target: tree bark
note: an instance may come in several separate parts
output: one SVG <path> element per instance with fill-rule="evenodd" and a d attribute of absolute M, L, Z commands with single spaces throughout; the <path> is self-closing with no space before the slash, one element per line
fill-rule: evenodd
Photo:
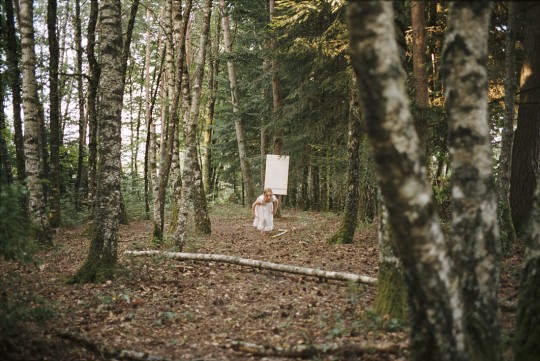
<path fill-rule="evenodd" d="M 22 126 L 21 107 L 22 103 L 21 90 L 21 71 L 19 65 L 19 47 L 16 35 L 15 18 L 15 14 L 13 6 L 13 0 L 4 0 L 4 7 L 6 14 L 6 63 L 8 68 L 7 77 L 10 84 L 12 96 L 14 131 L 14 140 L 16 152 L 16 157 L 17 179 L 22 183 L 26 178 L 24 148 L 24 139 Z M 26 205 L 26 201 L 22 202 Z"/>
<path fill-rule="evenodd" d="M 203 185 L 208 195 L 213 194 L 212 182 L 211 181 L 213 177 L 212 156 L 213 136 L 213 126 L 215 106 L 217 96 L 218 84 L 219 60 L 219 44 L 220 46 L 219 36 L 221 29 L 220 24 L 219 13 L 217 13 L 218 17 L 216 28 L 216 39 L 214 39 L 213 44 L 211 37 L 209 40 L 209 59 L 208 82 L 208 100 L 206 106 L 202 155 L 202 163 Z"/>
<path fill-rule="evenodd" d="M 527 235 L 525 239 L 526 251 L 524 266 L 521 273 L 520 290 L 517 318 L 517 328 L 514 346 L 514 354 L 515 360 L 526 361 L 532 361 L 537 359 L 540 352 L 540 344 L 538 341 L 540 334 L 540 299 L 540 183 L 539 181 L 533 200 L 533 206 Z"/>
<path fill-rule="evenodd" d="M 499 159 L 498 196 L 498 213 L 500 228 L 500 233 L 501 243 L 504 250 L 508 250 L 511 245 L 515 242 L 516 236 L 514 227 L 512 222 L 510 200 L 509 202 L 511 170 L 512 146 L 514 134 L 514 125 L 516 90 L 516 59 L 515 50 L 516 34 L 515 3 L 509 0 L 507 13 L 508 19 L 508 27 L 506 32 L 505 51 L 505 66 L 506 70 L 505 85 L 505 114 L 502 127 L 501 153 Z"/>
<path fill-rule="evenodd" d="M 216 254 L 203 254 L 161 251 L 149 250 L 151 251 L 127 251 L 123 254 L 135 256 L 162 256 L 173 259 L 180 260 L 190 260 L 203 261 L 220 262 L 276 271 L 323 278 L 357 283 L 372 284 L 376 284 L 377 279 L 372 277 L 343 272 L 327 271 L 323 270 L 269 262 L 238 257 Z"/>
<path fill-rule="evenodd" d="M 79 140 L 78 149 L 77 172 L 75 187 L 75 193 L 74 197 L 76 210 L 80 209 L 81 194 L 80 189 L 87 178 L 87 170 L 84 162 L 86 154 L 86 129 L 87 122 L 85 116 L 84 88 L 83 83 L 83 57 L 82 32 L 80 10 L 80 0 L 75 0 L 75 16 L 74 23 L 75 31 L 74 38 L 76 50 L 77 85 L 78 97 L 79 119 Z"/>
<path fill-rule="evenodd" d="M 238 150 L 243 182 L 247 199 L 249 204 L 255 197 L 254 188 L 251 169 L 247 157 L 246 145 L 240 109 L 240 103 L 238 95 L 237 86 L 236 68 L 234 63 L 229 57 L 227 61 L 228 74 L 230 86 L 231 100 L 233 111 Z M 220 5 L 222 24 L 224 35 L 224 43 L 225 53 L 229 55 L 232 53 L 232 43 L 230 31 L 229 17 L 226 2 L 225 0 L 220 0 Z"/>
<path fill-rule="evenodd" d="M 42 182 L 40 178 L 42 157 L 40 146 L 40 125 L 43 121 L 40 103 L 37 88 L 37 83 L 35 74 L 36 60 L 34 45 L 33 12 L 32 0 L 20 0 L 20 24 L 22 51 L 23 85 L 22 83 L 25 132 L 24 137 L 25 142 L 26 182 L 28 189 L 29 215 L 35 239 L 41 244 L 52 245 L 52 237 L 49 222 L 47 218 Z"/>
<path fill-rule="evenodd" d="M 160 232 L 154 232 L 154 239 L 157 241 L 162 241 L 155 238 L 158 233 L 163 234 L 165 217 L 164 212 L 166 191 L 171 168 L 173 153 L 175 150 L 175 143 L 178 143 L 178 110 L 182 84 L 182 78 L 185 65 L 186 51 L 185 47 L 186 37 L 192 6 L 192 1 L 188 0 L 184 6 L 184 11 L 178 28 L 174 25 L 180 15 L 180 5 L 174 1 L 168 5 L 170 9 L 165 8 L 165 35 L 167 39 L 166 46 L 166 87 L 168 100 L 165 107 L 166 133 L 162 132 L 161 157 L 161 165 L 159 171 L 159 196 L 160 218 Z M 175 50 L 178 55 L 177 59 L 174 58 Z"/>
<path fill-rule="evenodd" d="M 101 70 L 100 84 L 100 107 L 98 134 L 99 141 L 98 148 L 99 157 L 98 164 L 98 177 L 96 207 L 95 229 L 88 255 L 85 262 L 71 281 L 81 283 L 100 282 L 113 276 L 117 258 L 118 233 L 120 204 L 121 142 L 121 116 L 122 108 L 124 68 L 122 62 L 122 17 L 120 0 L 102 0 L 100 4 L 100 29 L 101 33 L 99 66 Z"/>
<path fill-rule="evenodd" d="M 51 227 L 56 228 L 60 226 L 61 222 L 61 208 L 60 161 L 61 133 L 59 79 L 59 62 L 60 58 L 59 45 L 57 35 L 57 0 L 48 0 L 47 5 L 47 22 L 49 49 L 49 95 L 50 139 L 50 180 L 51 184 L 50 201 L 49 220 Z"/>
<path fill-rule="evenodd" d="M 210 220 L 208 214 L 207 203 L 203 185 L 198 157 L 197 139 L 199 116 L 199 109 L 204 75 L 204 71 L 212 9 L 212 0 L 205 0 L 203 11 L 202 27 L 199 44 L 199 50 L 197 58 L 195 62 L 195 69 L 193 77 L 193 84 L 190 91 L 189 84 L 187 76 L 182 83 L 184 95 L 184 106 L 185 110 L 189 105 L 189 112 L 185 111 L 183 115 L 185 152 L 185 158 L 182 179 L 182 188 L 181 201 L 178 218 L 177 227 L 173 237 L 175 243 L 180 250 L 183 247 L 186 230 L 188 210 L 188 204 L 193 203 L 194 207 L 196 230 L 203 234 L 211 234 L 211 229 Z"/>
<path fill-rule="evenodd" d="M 380 188 L 386 201 L 390 223 L 396 239 L 395 252 L 403 263 L 404 277 L 408 289 L 411 318 L 411 360 L 467 360 L 462 317 L 463 308 L 461 296 L 455 289 L 458 279 L 454 271 L 454 265 L 445 241 L 435 209 L 431 187 L 427 180 L 426 168 L 421 160 L 418 139 L 409 109 L 404 74 L 395 37 L 392 6 L 391 2 L 367 1 L 349 1 L 347 11 L 350 39 L 352 65 L 358 79 L 361 108 L 367 122 L 367 132 L 372 145 Z"/>
<path fill-rule="evenodd" d="M 379 197 L 378 218 L 379 263 L 378 273 L 377 294 L 374 304 L 374 311 L 382 317 L 388 317 L 403 320 L 407 319 L 407 310 L 408 312 L 406 290 L 401 263 L 394 252 L 396 245 L 389 222 L 388 212 L 383 200 L 382 196 Z"/>
<path fill-rule="evenodd" d="M 533 194 L 540 176 L 540 44 L 536 35 L 540 33 L 540 2 L 528 2 L 527 5 L 523 60 L 521 71 L 519 105 L 517 124 L 513 142 L 511 176 L 510 201 L 512 212 L 512 218 L 515 230 L 519 234 L 523 234 L 531 214 Z"/>
<path fill-rule="evenodd" d="M 4 85 L 4 76 L 3 72 L 0 78 L 0 189 L 2 184 L 13 184 L 13 178 L 12 167 L 8 152 L 7 142 L 6 138 L 8 134 L 6 123 L 6 117 L 4 105 L 5 94 L 4 89 L 6 88 Z M 0 19 L 0 33 L 4 33 L 3 20 L 4 19 Z M 0 59 L 0 67 L 4 68 L 3 67 L 3 61 L 4 60 Z"/>
<path fill-rule="evenodd" d="M 88 209 L 89 229 L 92 234 L 94 230 L 94 223 L 96 207 L 97 173 L 97 151 L 98 113 L 97 102 L 98 88 L 100 81 L 101 71 L 95 54 L 96 38 L 96 27 L 98 19 L 98 0 L 90 0 L 90 13 L 88 22 L 87 41 L 88 73 L 89 73 L 87 110 L 88 122 L 89 140 L 88 149 Z"/>
<path fill-rule="evenodd" d="M 476 360 L 502 360 L 500 325 L 497 315 L 498 305 L 497 295 L 500 269 L 500 247 L 498 233 L 496 193 L 492 169 L 492 156 L 487 102 L 488 82 L 487 70 L 488 48 L 488 31 L 491 9 L 488 0 L 474 3 L 453 3 L 450 8 L 448 26 L 442 58 L 447 111 L 449 126 L 449 147 L 452 160 L 452 243 L 457 270 L 461 275 L 461 290 L 465 306 L 466 340 L 471 359 Z"/>
<path fill-rule="evenodd" d="M 424 14 L 425 3 L 420 1 L 411 1 L 411 16 L 412 38 L 413 66 L 413 79 L 415 94 L 415 125 L 421 144 L 422 151 L 425 157 L 427 149 L 428 127 L 427 120 L 429 104 L 428 81 L 426 63 L 426 30 Z"/>
<path fill-rule="evenodd" d="M 358 90 L 356 79 L 354 74 L 352 74 L 349 104 L 348 137 L 347 152 L 348 150 L 347 185 L 347 192 L 343 219 L 340 227 L 336 233 L 329 239 L 329 243 L 342 244 L 352 244 L 358 221 L 359 202 L 360 156 L 360 142 L 362 135 L 361 116 L 358 101 L 357 88 Z"/>

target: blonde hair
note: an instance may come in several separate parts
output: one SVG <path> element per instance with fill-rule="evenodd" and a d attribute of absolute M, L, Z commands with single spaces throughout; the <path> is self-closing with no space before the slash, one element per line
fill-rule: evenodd
<path fill-rule="evenodd" d="M 265 194 L 265 195 L 270 192 L 271 193 L 273 194 L 273 192 L 271 188 L 266 188 L 263 190 L 263 194 Z"/>

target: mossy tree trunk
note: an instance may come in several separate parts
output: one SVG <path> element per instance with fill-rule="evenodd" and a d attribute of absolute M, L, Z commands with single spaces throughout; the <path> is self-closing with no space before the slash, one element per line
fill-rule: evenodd
<path fill-rule="evenodd" d="M 349 103 L 348 138 L 347 151 L 348 149 L 347 186 L 347 192 L 344 213 L 341 225 L 335 234 L 334 233 L 327 242 L 337 244 L 345 244 L 352 243 L 357 226 L 358 221 L 359 201 L 359 182 L 360 176 L 359 172 L 360 164 L 361 118 L 357 92 L 356 76 L 352 73 L 351 87 Z"/>
<path fill-rule="evenodd" d="M 377 295 L 374 304 L 374 310 L 379 315 L 401 320 L 407 319 L 407 294 L 401 264 L 398 259 L 393 250 L 395 246 L 391 228 L 388 222 L 388 213 L 381 195 L 378 210 L 378 214 L 379 266 L 377 280 Z"/>
<path fill-rule="evenodd" d="M 97 191 L 95 215 L 95 228 L 93 234 L 89 253 L 83 265 L 70 281 L 81 283 L 100 282 L 113 276 L 117 258 L 117 252 L 120 203 L 121 141 L 121 115 L 123 100 L 123 88 L 122 39 L 122 16 L 120 0 L 102 0 L 100 4 L 100 25 L 101 33 L 99 66 L 101 70 L 98 139 L 98 154 Z"/>

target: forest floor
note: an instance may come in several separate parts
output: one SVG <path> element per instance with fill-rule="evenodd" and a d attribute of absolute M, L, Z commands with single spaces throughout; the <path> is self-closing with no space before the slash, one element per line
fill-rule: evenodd
<path fill-rule="evenodd" d="M 153 249 L 150 239 L 151 223 L 147 221 L 133 221 L 120 229 L 118 269 L 114 280 L 101 284 L 67 285 L 66 281 L 82 264 L 88 252 L 90 241 L 81 227 L 58 229 L 53 250 L 38 253 L 39 265 L 22 265 L 0 259 L 1 297 L 11 300 L 10 305 L 22 304 L 35 315 L 32 321 L 20 321 L 12 329 L 0 329 L 0 359 L 5 360 L 250 360 L 281 360 L 299 358 L 326 360 L 407 360 L 407 326 L 400 321 L 377 316 L 371 311 L 377 288 L 373 285 L 355 284 L 216 262 L 180 261 L 157 257 L 133 257 L 125 255 L 123 251 Z M 336 214 L 284 210 L 282 216 L 275 221 L 276 229 L 287 229 L 286 233 L 277 237 L 263 236 L 251 226 L 252 218 L 249 209 L 228 205 L 211 208 L 212 235 L 203 237 L 190 234 L 184 252 L 212 253 L 377 277 L 378 248 L 376 225 L 359 226 L 352 245 L 328 245 L 325 240 L 339 227 L 340 219 Z M 506 303 L 515 303 L 520 257 L 504 258 L 500 296 Z M 511 334 L 514 327 L 515 307 L 503 307 L 501 313 L 505 335 Z M 0 311 L 0 317 L 13 317 L 17 312 Z M 239 342 L 253 343 L 259 347 L 238 346 Z M 165 244 L 163 251 L 172 249 Z"/>

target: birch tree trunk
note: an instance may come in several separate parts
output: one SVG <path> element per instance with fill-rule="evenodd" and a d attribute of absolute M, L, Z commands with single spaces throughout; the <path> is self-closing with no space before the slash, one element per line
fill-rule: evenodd
<path fill-rule="evenodd" d="M 156 126 L 153 120 L 152 115 L 150 79 L 150 45 L 151 41 L 150 36 L 150 29 L 151 11 L 148 7 L 146 15 L 146 22 L 147 26 L 146 33 L 145 71 L 145 120 L 147 127 L 147 138 L 145 156 L 145 200 L 147 203 L 148 195 L 148 173 L 150 176 L 150 182 L 152 187 L 153 211 L 152 222 L 153 220 L 152 240 L 161 240 L 163 236 L 161 228 L 159 197 L 159 181 L 157 167 L 157 155 L 156 132 Z M 155 85 L 159 89 L 159 83 Z"/>
<path fill-rule="evenodd" d="M 344 213 L 341 225 L 337 232 L 329 239 L 329 243 L 342 244 L 352 244 L 358 221 L 359 202 L 360 156 L 360 143 L 362 130 L 361 127 L 361 117 L 357 93 L 358 88 L 355 75 L 351 75 L 351 86 L 349 104 L 348 137 L 347 152 L 348 150 L 347 185 L 347 192 Z"/>
<path fill-rule="evenodd" d="M 121 141 L 121 114 L 122 108 L 124 68 L 122 62 L 122 16 L 120 0 L 101 0 L 100 5 L 100 58 L 99 62 L 101 71 L 100 84 L 100 107 L 98 134 L 99 140 L 98 151 L 99 155 L 98 166 L 98 178 L 95 229 L 88 255 L 84 263 L 72 280 L 79 283 L 100 282 L 113 276 L 117 258 L 117 252 L 120 203 Z"/>
<path fill-rule="evenodd" d="M 7 77 L 11 87 L 14 130 L 14 140 L 16 152 L 16 157 L 17 179 L 22 183 L 26 178 L 24 148 L 24 140 L 22 126 L 21 107 L 22 103 L 21 90 L 21 71 L 19 65 L 19 46 L 16 35 L 15 18 L 15 14 L 13 6 L 13 0 L 4 0 L 4 8 L 6 15 L 6 62 L 8 68 Z M 23 201 L 24 205 L 27 202 Z"/>
<path fill-rule="evenodd" d="M 492 157 L 487 100 L 488 83 L 487 70 L 488 46 L 488 31 L 491 9 L 489 1 L 463 3 L 451 3 L 442 58 L 447 111 L 449 126 L 449 148 L 452 159 L 452 242 L 457 269 L 461 275 L 461 289 L 465 306 L 466 339 L 471 359 L 490 361 L 502 360 L 500 325 L 497 315 L 498 305 L 497 294 L 500 269 L 500 248 L 497 218 L 497 205 L 492 166 Z"/>
<path fill-rule="evenodd" d="M 377 294 L 374 304 L 374 309 L 376 313 L 382 317 L 396 318 L 402 320 L 406 319 L 408 309 L 407 304 L 406 289 L 403 277 L 403 273 L 401 264 L 394 251 L 395 247 L 395 242 L 389 222 L 389 218 L 387 209 L 384 203 L 383 197 L 379 194 L 378 209 L 378 234 L 379 252 Z"/>
<path fill-rule="evenodd" d="M 512 147 L 514 132 L 515 105 L 517 84 L 516 83 L 516 58 L 515 51 L 516 33 L 515 4 L 513 1 L 509 1 L 507 6 L 508 26 L 506 33 L 505 50 L 505 66 L 506 70 L 505 85 L 505 114 L 502 128 L 501 153 L 499 159 L 498 202 L 498 212 L 499 218 L 501 243 L 503 248 L 508 249 L 515 242 L 516 236 L 511 216 L 511 210 L 509 201 L 511 169 Z"/>
<path fill-rule="evenodd" d="M 49 222 L 53 228 L 59 227 L 61 223 L 60 180 L 60 148 L 61 144 L 60 105 L 59 80 L 59 61 L 60 59 L 59 46 L 57 35 L 57 0 L 48 0 L 47 5 L 47 22 L 49 49 L 49 86 L 50 108 L 49 112 L 50 120 L 50 153 L 51 165 L 50 180 L 51 184 L 50 201 Z"/>
<path fill-rule="evenodd" d="M 392 3 L 376 1 L 349 1 L 347 11 L 349 25 L 352 66 L 358 78 L 361 109 L 367 121 L 367 131 L 373 150 L 380 189 L 386 201 L 390 224 L 396 238 L 395 252 L 403 264 L 404 278 L 409 291 L 409 304 L 411 315 L 411 360 L 467 360 L 462 317 L 463 307 L 460 293 L 455 291 L 459 280 L 454 272 L 454 265 L 445 241 L 435 209 L 431 187 L 427 180 L 426 168 L 421 160 L 418 139 L 408 105 L 404 74 L 394 34 Z"/>
<path fill-rule="evenodd" d="M 177 227 L 173 237 L 175 243 L 180 250 L 183 247 L 186 230 L 188 210 L 188 205 L 192 202 L 194 206 L 196 227 L 197 231 L 206 234 L 210 234 L 211 230 L 210 220 L 208 214 L 206 199 L 202 182 L 200 166 L 198 161 L 197 134 L 200 101 L 204 74 L 205 60 L 207 48 L 212 8 L 212 0 L 205 0 L 203 12 L 202 26 L 199 45 L 199 50 L 196 61 L 196 66 L 193 78 L 193 84 L 189 93 L 189 85 L 187 77 L 183 81 L 182 85 L 184 89 L 184 100 L 186 107 L 189 103 L 189 112 L 185 111 L 183 115 L 184 129 L 185 157 L 182 179 L 182 188 L 181 201 L 178 218 Z"/>
<path fill-rule="evenodd" d="M 39 243 L 48 245 L 52 244 L 52 237 L 46 211 L 46 207 L 40 175 L 41 171 L 40 124 L 44 120 L 39 118 L 44 114 L 40 110 L 40 106 L 35 73 L 36 61 L 34 46 L 33 11 L 32 0 L 20 0 L 20 25 L 22 52 L 23 84 L 22 82 L 24 119 L 25 131 L 24 138 L 25 142 L 26 180 L 28 191 L 28 206 L 29 216 L 35 238 Z"/>
<path fill-rule="evenodd" d="M 534 196 L 532 213 L 527 235 L 525 239 L 526 250 L 524 266 L 521 273 L 520 291 L 518 307 L 517 322 L 517 329 L 514 347 L 514 356 L 515 360 L 526 361 L 532 361 L 537 360 L 540 350 L 540 344 L 538 341 L 540 334 L 540 299 L 540 182 L 539 182 Z"/>
<path fill-rule="evenodd" d="M 183 69 L 185 65 L 185 44 L 188 25 L 192 7 L 192 1 L 188 0 L 184 6 L 184 12 L 181 17 L 180 24 L 178 24 L 181 12 L 181 8 L 178 1 L 174 0 L 165 8 L 166 65 L 166 80 L 167 98 L 164 117 L 165 116 L 167 127 L 166 135 L 162 130 L 161 159 L 161 164 L 159 172 L 159 181 L 160 232 L 154 234 L 155 241 L 162 241 L 155 236 L 160 233 L 163 235 L 165 216 L 164 214 L 166 190 L 168 184 L 175 144 L 178 143 L 178 107 L 182 84 Z"/>
<path fill-rule="evenodd" d="M 537 38 L 540 31 L 540 6 L 537 1 L 525 3 L 526 9 L 525 39 L 523 49 L 523 62 L 521 70 L 519 104 L 517 126 L 514 136 L 512 155 L 510 199 L 513 223 L 517 233 L 523 233 L 529 221 L 532 205 L 533 194 L 540 177 L 540 62 L 540 43 Z"/>
<path fill-rule="evenodd" d="M 244 187 L 249 204 L 255 197 L 254 188 L 251 169 L 247 159 L 247 154 L 244 133 L 241 116 L 239 99 L 237 89 L 236 67 L 232 60 L 228 57 L 227 64 L 228 74 L 230 86 L 231 101 L 232 105 L 234 118 L 239 157 Z M 225 53 L 229 55 L 232 53 L 232 43 L 230 31 L 229 17 L 226 2 L 225 0 L 220 0 L 220 5 L 222 24 L 224 35 L 224 43 Z"/>

